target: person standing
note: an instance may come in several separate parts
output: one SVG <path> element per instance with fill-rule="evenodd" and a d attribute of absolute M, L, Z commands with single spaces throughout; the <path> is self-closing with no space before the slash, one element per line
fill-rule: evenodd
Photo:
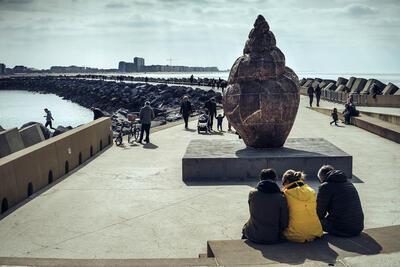
<path fill-rule="evenodd" d="M 321 183 L 317 197 L 317 213 L 321 222 L 324 231 L 333 235 L 345 237 L 357 236 L 364 230 L 364 215 L 360 199 L 357 191 L 355 187 L 347 178 L 343 171 L 339 170 L 335 170 L 331 165 L 323 165 L 318 172 L 318 177 Z"/>
<path fill-rule="evenodd" d="M 52 122 L 54 119 L 52 116 L 51 112 L 46 107 L 44 110 L 46 114 L 44 117 L 46 118 L 46 120 L 45 127 L 50 126 L 51 129 L 55 130 L 55 128 L 53 128 L 52 123 Z"/>
<path fill-rule="evenodd" d="M 213 127 L 213 123 L 214 117 L 215 117 L 217 112 L 216 111 L 216 103 L 215 98 L 212 98 L 206 102 L 205 105 L 206 110 L 207 108 L 208 113 L 207 113 L 209 117 L 209 129 L 211 132 Z"/>
<path fill-rule="evenodd" d="M 181 105 L 180 109 L 180 113 L 182 116 L 184 120 L 185 124 L 185 129 L 188 129 L 188 123 L 189 117 L 192 112 L 192 106 L 190 101 L 189 100 L 188 96 L 184 96 Z"/>
<path fill-rule="evenodd" d="M 309 97 L 309 104 L 311 108 L 312 106 L 313 100 L 314 90 L 312 86 L 310 85 L 307 90 L 307 93 Z"/>
<path fill-rule="evenodd" d="M 319 106 L 321 94 L 321 89 L 319 85 L 320 84 L 317 84 L 315 90 L 314 90 L 316 98 L 317 106 L 318 108 Z"/>
<path fill-rule="evenodd" d="M 248 198 L 250 217 L 243 227 L 242 232 L 242 239 L 248 239 L 256 243 L 261 243 L 270 244 L 283 241 L 281 235 L 282 231 L 288 227 L 288 208 L 286 199 L 276 182 L 277 175 L 274 169 L 263 169 L 260 174 L 260 181 L 255 188 L 250 191 Z"/>
<path fill-rule="evenodd" d="M 146 101 L 144 107 L 142 107 L 140 111 L 141 131 L 140 136 L 139 143 L 142 143 L 144 133 L 145 131 L 146 135 L 145 142 L 148 143 L 150 142 L 150 137 L 149 139 L 150 132 L 151 122 L 155 117 L 154 111 L 150 106 L 150 102 L 148 101 Z"/>
<path fill-rule="evenodd" d="M 223 120 L 225 118 L 225 114 L 221 115 L 223 114 L 218 114 L 216 118 L 217 122 L 217 130 L 222 131 L 224 130 L 222 128 Z"/>

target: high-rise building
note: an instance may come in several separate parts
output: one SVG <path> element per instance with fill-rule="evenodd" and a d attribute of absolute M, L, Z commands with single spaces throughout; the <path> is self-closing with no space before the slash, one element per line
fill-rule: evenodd
<path fill-rule="evenodd" d="M 145 62 L 144 58 L 135 57 L 134 59 L 134 63 L 136 67 L 136 71 L 139 72 L 145 71 L 144 70 Z"/>
<path fill-rule="evenodd" d="M 0 63 L 0 75 L 4 75 L 6 70 L 6 65 L 2 63 Z"/>
<path fill-rule="evenodd" d="M 120 72 L 124 72 L 128 71 L 126 69 L 126 65 L 127 63 L 123 61 L 120 61 L 118 67 L 118 71 Z"/>

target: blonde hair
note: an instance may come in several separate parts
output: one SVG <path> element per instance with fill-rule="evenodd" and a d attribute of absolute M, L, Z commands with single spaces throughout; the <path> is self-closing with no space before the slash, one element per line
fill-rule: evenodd
<path fill-rule="evenodd" d="M 287 184 L 291 183 L 305 179 L 305 176 L 304 172 L 300 171 L 296 171 L 289 169 L 291 170 L 287 170 L 283 175 L 282 180 L 282 184 Z"/>

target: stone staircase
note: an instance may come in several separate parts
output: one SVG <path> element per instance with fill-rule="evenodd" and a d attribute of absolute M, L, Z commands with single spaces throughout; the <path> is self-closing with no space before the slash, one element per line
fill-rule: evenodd
<path fill-rule="evenodd" d="M 350 118 L 353 125 L 385 138 L 400 144 L 400 116 L 396 115 L 379 113 L 372 112 L 360 111 L 360 116 Z M 321 113 L 330 116 L 331 114 L 331 109 L 319 107 L 312 107 L 308 108 Z M 344 120 L 342 113 L 341 115 L 342 110 L 338 110 L 339 119 Z"/>

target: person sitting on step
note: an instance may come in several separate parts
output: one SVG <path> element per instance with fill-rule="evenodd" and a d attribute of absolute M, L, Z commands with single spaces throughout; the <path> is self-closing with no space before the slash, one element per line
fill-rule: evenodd
<path fill-rule="evenodd" d="M 283 233 L 286 239 L 290 241 L 302 243 L 307 241 L 311 241 L 323 235 L 322 227 L 316 211 L 316 194 L 314 190 L 304 182 L 305 174 L 302 172 L 291 170 L 287 170 L 284 174 L 282 180 L 284 194 L 288 203 L 289 215 L 289 226 Z"/>
<path fill-rule="evenodd" d="M 363 211 L 358 193 L 355 187 L 347 178 L 344 172 L 340 170 L 335 170 L 331 165 L 323 165 L 318 172 L 318 178 L 322 184 L 320 185 L 317 197 L 317 212 L 324 231 L 330 234 L 345 237 L 356 236 L 360 234 L 364 228 L 364 216 Z"/>
<path fill-rule="evenodd" d="M 288 227 L 288 212 L 287 203 L 285 197 L 276 183 L 277 175 L 273 169 L 263 169 L 260 174 L 260 181 L 255 188 L 250 191 L 248 199 L 250 217 L 243 227 L 242 232 L 242 239 L 248 239 L 256 243 L 270 244 L 280 242 L 282 241 L 281 234 L 284 229 Z"/>

